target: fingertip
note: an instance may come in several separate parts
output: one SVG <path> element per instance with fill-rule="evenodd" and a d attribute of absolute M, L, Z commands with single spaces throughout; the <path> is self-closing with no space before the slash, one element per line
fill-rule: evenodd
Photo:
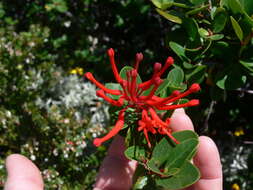
<path fill-rule="evenodd" d="M 43 181 L 39 170 L 35 164 L 34 164 L 28 159 L 24 156 L 17 154 L 13 154 L 9 156 L 8 156 L 5 163 L 8 175 L 7 180 L 5 187 L 5 190 L 9 190 L 24 189 L 30 187 L 35 187 L 32 189 L 41 190 L 42 190 L 44 185 L 43 186 Z"/>
<path fill-rule="evenodd" d="M 171 117 L 170 126 L 171 127 L 173 131 L 192 130 L 194 130 L 193 124 L 191 120 L 188 116 L 187 114 L 186 116 L 185 110 L 182 108 L 178 109 L 176 109 L 173 113 Z"/>

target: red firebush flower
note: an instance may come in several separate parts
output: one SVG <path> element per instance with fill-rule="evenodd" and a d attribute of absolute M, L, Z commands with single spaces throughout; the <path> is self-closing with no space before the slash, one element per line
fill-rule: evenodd
<path fill-rule="evenodd" d="M 145 137 L 149 147 L 152 147 L 149 138 L 148 133 L 156 134 L 157 133 L 164 135 L 166 135 L 170 138 L 176 143 L 180 143 L 171 135 L 172 132 L 169 126 L 170 118 L 167 118 L 164 122 L 156 112 L 158 110 L 170 110 L 184 107 L 195 106 L 199 104 L 199 100 L 195 99 L 183 104 L 178 104 L 174 105 L 173 103 L 178 100 L 192 93 L 194 93 L 200 90 L 200 86 L 197 84 L 192 84 L 189 89 L 182 93 L 176 90 L 168 97 L 164 98 L 159 97 L 154 94 L 158 88 L 164 81 L 159 77 L 168 69 L 168 67 L 174 63 L 173 57 L 168 57 L 163 67 L 160 63 L 154 63 L 154 70 L 153 75 L 150 80 L 139 84 L 137 82 L 137 78 L 139 65 L 143 58 L 142 53 L 136 53 L 136 59 L 135 64 L 133 69 L 126 72 L 126 79 L 121 78 L 117 69 L 114 56 L 114 51 L 111 47 L 107 52 L 110 59 L 110 63 L 116 80 L 121 86 L 122 90 L 109 89 L 99 82 L 93 77 L 92 73 L 88 72 L 85 75 L 85 77 L 95 84 L 98 88 L 102 89 L 97 91 L 97 96 L 101 97 L 106 101 L 113 105 L 119 107 L 123 107 L 119 113 L 118 119 L 114 127 L 108 134 L 101 138 L 96 138 L 93 142 L 95 146 L 100 146 L 104 142 L 108 140 L 114 136 L 123 128 L 124 124 L 124 115 L 127 108 L 134 108 L 138 112 L 140 112 L 142 116 L 138 123 L 138 131 L 143 131 Z M 119 96 L 118 100 L 114 100 L 105 94 L 117 95 Z"/>

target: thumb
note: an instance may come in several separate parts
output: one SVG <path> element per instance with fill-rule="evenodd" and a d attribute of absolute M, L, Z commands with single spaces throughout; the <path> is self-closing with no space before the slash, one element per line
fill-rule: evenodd
<path fill-rule="evenodd" d="M 43 190 L 43 183 L 41 175 L 39 170 L 30 160 L 23 156 L 18 154 L 13 154 L 9 156 L 8 155 L 6 162 L 6 166 L 8 175 L 6 184 L 5 185 L 4 190 L 26 190 L 30 189 L 35 190 Z"/>

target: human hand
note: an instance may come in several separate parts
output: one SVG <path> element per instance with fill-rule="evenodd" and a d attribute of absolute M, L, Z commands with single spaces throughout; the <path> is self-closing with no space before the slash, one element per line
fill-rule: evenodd
<path fill-rule="evenodd" d="M 104 160 L 101 166 L 94 189 L 95 190 L 128 190 L 131 188 L 133 175 L 137 166 L 137 162 L 128 160 L 124 155 L 124 139 L 118 135 L 112 143 L 109 149 L 107 157 Z M 211 190 L 222 190 L 222 169 L 218 151 L 216 146 L 210 138 L 203 136 L 199 137 L 200 143 L 196 154 L 194 158 L 194 163 L 199 169 L 201 173 L 201 179 L 191 187 L 184 189 L 185 190 Z M 6 165 L 8 176 L 7 181 L 3 190 L 43 190 L 43 181 L 39 170 L 32 162 L 22 155 L 14 154 L 7 158 Z M 193 125 L 190 119 L 185 113 L 183 109 L 179 109 L 174 112 L 171 119 L 171 126 L 174 131 L 187 130 L 193 130 Z"/>
<path fill-rule="evenodd" d="M 133 175 L 137 165 L 137 162 L 128 160 L 124 155 L 124 139 L 118 135 L 113 141 L 109 149 L 108 154 L 104 160 L 101 166 L 97 179 L 94 190 L 128 190 L 131 188 Z M 222 190 L 222 166 L 221 166 L 219 153 L 215 144 L 209 137 L 203 136 L 199 136 L 199 146 L 196 154 L 193 160 L 194 164 L 200 169 L 201 177 L 199 181 L 190 187 L 183 189 L 184 190 Z M 171 118 L 171 127 L 173 131 L 190 130 L 194 130 L 192 122 L 188 116 L 185 113 L 183 109 L 176 109 Z"/>

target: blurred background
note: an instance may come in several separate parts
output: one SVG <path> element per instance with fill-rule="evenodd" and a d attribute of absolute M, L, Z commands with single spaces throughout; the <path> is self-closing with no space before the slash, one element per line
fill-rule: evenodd
<path fill-rule="evenodd" d="M 120 0 L 8 0 L 1 0 L 0 5 L 0 188 L 2 188 L 6 177 L 4 163 L 6 156 L 12 153 L 20 153 L 28 157 L 41 169 L 46 189 L 72 190 L 92 189 L 96 174 L 109 144 L 96 148 L 92 145 L 92 139 L 106 133 L 111 123 L 109 106 L 95 95 L 96 88 L 82 76 L 87 71 L 93 72 L 97 79 L 103 83 L 114 81 L 106 51 L 109 48 L 114 47 L 119 68 L 134 63 L 135 53 L 142 52 L 144 57 L 140 72 L 144 79 L 151 75 L 153 62 L 164 62 L 169 55 L 175 57 L 175 65 L 180 67 L 185 81 L 181 84 L 169 83 L 170 89 L 182 90 L 184 86 L 199 82 L 203 90 L 195 97 L 201 99 L 201 105 L 187 110 L 193 121 L 198 134 L 210 136 L 218 145 L 222 160 L 224 177 L 224 189 L 239 190 L 253 190 L 253 137 L 253 119 L 251 109 L 253 105 L 253 89 L 252 85 L 253 67 L 253 1 L 247 0 Z"/>

